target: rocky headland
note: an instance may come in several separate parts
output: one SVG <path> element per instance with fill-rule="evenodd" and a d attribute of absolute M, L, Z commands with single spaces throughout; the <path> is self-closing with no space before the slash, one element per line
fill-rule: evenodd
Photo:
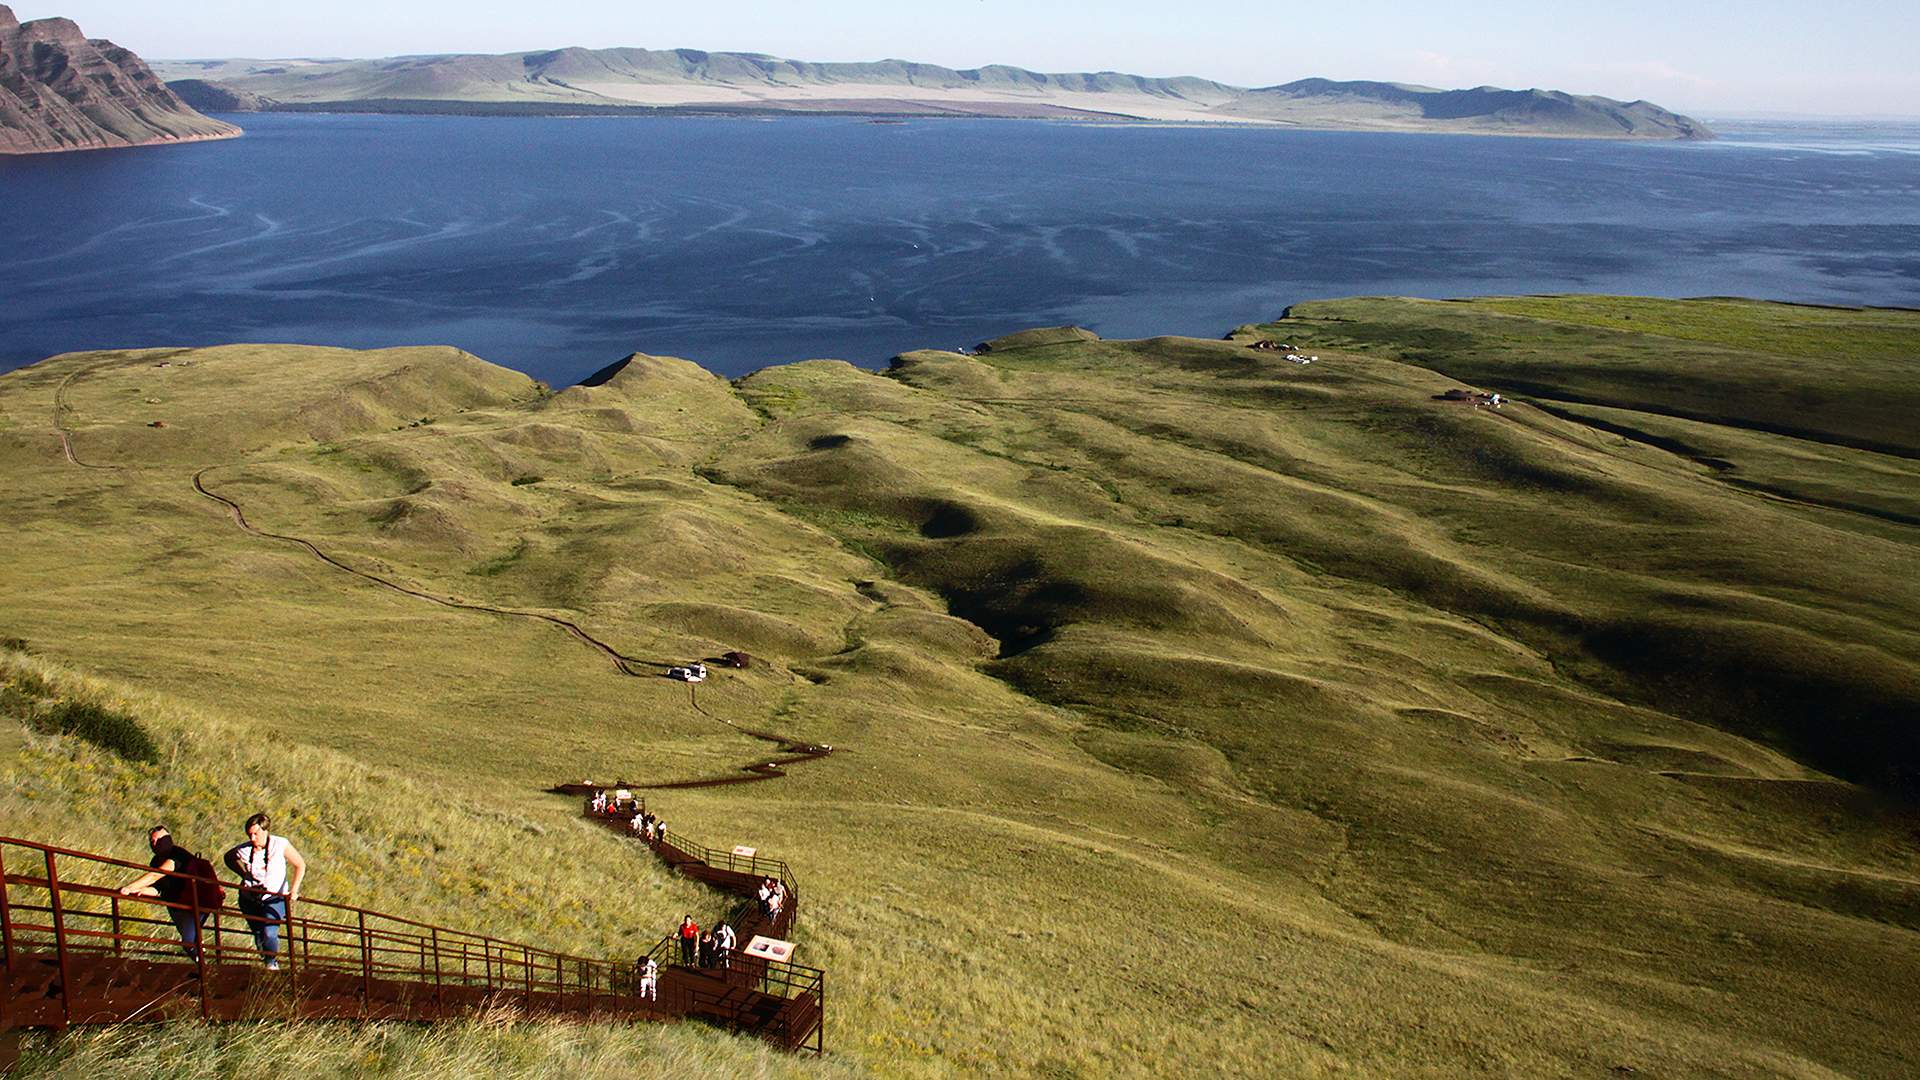
<path fill-rule="evenodd" d="M 51 18 L 20 22 L 10 8 L 0 4 L 0 154 L 25 154 L 125 147 L 230 138 L 242 134 L 239 128 L 203 115 L 181 101 L 137 55 L 104 39 L 88 39 L 71 19 Z"/>

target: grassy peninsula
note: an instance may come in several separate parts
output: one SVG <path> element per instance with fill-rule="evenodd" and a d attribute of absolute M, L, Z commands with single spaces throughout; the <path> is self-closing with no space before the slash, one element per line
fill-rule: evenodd
<path fill-rule="evenodd" d="M 677 780 L 724 774 L 765 751 L 716 719 L 834 745 L 836 753 L 767 783 L 656 796 L 676 830 L 785 857 L 809 890 L 797 959 L 829 970 L 828 1057 L 806 1062 L 699 1028 L 590 1029 L 499 1022 L 444 1030 L 256 1026 L 78 1035 L 29 1045 L 28 1070 L 61 1075 L 226 1075 L 270 1063 L 317 1075 L 1175 1076 L 1907 1076 L 1920 1053 L 1910 1005 L 1920 998 L 1920 531 L 1918 314 L 1715 301 L 1562 297 L 1313 302 L 1219 340 L 1104 341 L 1074 330 L 1012 334 L 979 355 L 911 352 L 883 373 L 817 360 L 723 381 L 688 361 L 641 355 L 559 393 L 450 347 L 361 352 L 276 345 L 69 354 L 0 377 L 0 510 L 11 548 L 0 574 L 6 832 L 132 854 L 151 819 L 211 841 L 267 808 L 310 857 L 307 892 L 582 951 L 624 956 L 712 898 L 541 789 L 580 776 Z M 566 616 L 633 656 L 667 663 L 742 648 L 762 662 L 702 687 L 697 713 L 680 683 L 627 676 L 553 626 L 437 605 L 368 583 L 293 545 L 245 533 L 195 479 L 268 532 L 304 538 L 342 563 L 445 599 Z M 136 724 L 159 751 L 150 763 L 42 722 L 62 705 L 90 705 Z M 1456 388 L 1505 394 L 1500 408 L 1446 398 Z M 1295 343 L 1312 364 L 1252 343 Z"/>

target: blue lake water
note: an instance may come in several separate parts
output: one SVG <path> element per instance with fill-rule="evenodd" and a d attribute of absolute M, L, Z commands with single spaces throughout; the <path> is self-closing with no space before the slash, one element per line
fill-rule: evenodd
<path fill-rule="evenodd" d="M 912 347 L 952 348 L 1027 326 L 1075 322 L 1110 336 L 1217 335 L 1303 299 L 1364 294 L 1459 295 L 1567 291 L 1749 296 L 1826 303 L 1920 306 L 1920 124 L 1730 125 L 1716 144 L 1660 144 L 958 120 L 876 124 L 855 119 L 546 119 L 250 115 L 245 139 L 191 146 L 0 160 L 0 371 L 68 350 L 277 340 L 357 347 L 443 342 L 562 384 L 635 350 L 686 356 L 724 374 L 815 356 L 875 364 Z"/>

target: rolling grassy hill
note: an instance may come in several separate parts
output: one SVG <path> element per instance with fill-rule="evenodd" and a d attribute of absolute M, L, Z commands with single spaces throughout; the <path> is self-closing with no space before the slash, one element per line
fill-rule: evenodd
<path fill-rule="evenodd" d="M 796 1063 L 696 1030 L 587 1032 L 523 1025 L 422 1034 L 374 1027 L 326 1039 L 288 1028 L 80 1037 L 34 1051 L 34 1068 L 101 1075 L 138 1071 L 183 1038 L 209 1066 L 297 1059 L 314 1071 L 683 1072 L 689 1068 L 765 1074 L 1905 1076 L 1919 1052 L 1908 1009 L 1920 993 L 1919 618 L 1911 431 L 1916 315 L 1711 302 L 1529 297 L 1455 304 L 1366 299 L 1312 304 L 1223 340 L 1101 341 L 1084 332 L 1015 334 L 978 356 L 912 352 L 883 374 L 818 360 L 724 381 L 685 361 L 639 355 L 559 394 L 451 348 L 370 352 L 259 346 L 70 355 L 0 377 L 0 515 L 15 543 L 0 578 L 0 634 L 30 647 L 0 660 L 15 747 L 0 807 L 10 831 L 125 852 L 155 816 L 191 835 L 230 833 L 252 809 L 275 811 L 316 864 L 309 892 L 580 948 L 630 952 L 704 899 L 539 791 L 560 778 L 719 776 L 765 752 L 719 719 L 835 745 L 837 753 L 768 784 L 656 796 L 676 830 L 785 857 L 809 889 L 799 959 L 830 970 L 829 1059 Z M 646 664 L 745 649 L 761 662 L 701 688 L 627 675 L 553 626 L 405 597 L 236 525 L 194 477 L 267 531 L 306 538 L 340 562 L 444 599 L 567 616 Z M 30 723 L 58 700 L 96 701 L 138 719 L 163 749 L 145 765 Z M 1497 410 L 1438 398 L 1462 385 L 1521 397 Z M 1307 344 L 1317 364 L 1246 347 L 1259 336 Z"/>

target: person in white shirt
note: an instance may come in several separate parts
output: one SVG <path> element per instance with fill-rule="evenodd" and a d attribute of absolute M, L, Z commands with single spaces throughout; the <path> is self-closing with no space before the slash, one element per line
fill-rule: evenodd
<path fill-rule="evenodd" d="M 644 999 L 657 1000 L 657 987 L 658 963 L 651 956 L 643 957 L 638 966 L 639 976 L 638 996 Z"/>
<path fill-rule="evenodd" d="M 304 858 L 287 839 L 270 833 L 270 821 L 264 813 L 256 813 L 245 821 L 248 840 L 229 850 L 225 863 L 241 879 L 238 906 L 250 925 L 256 944 L 269 970 L 278 970 L 279 930 L 286 920 L 290 903 L 297 900 L 307 866 Z"/>
<path fill-rule="evenodd" d="M 717 966 L 724 968 L 730 967 L 730 958 L 737 942 L 737 935 L 730 925 L 723 922 L 715 929 L 715 958 Z"/>

